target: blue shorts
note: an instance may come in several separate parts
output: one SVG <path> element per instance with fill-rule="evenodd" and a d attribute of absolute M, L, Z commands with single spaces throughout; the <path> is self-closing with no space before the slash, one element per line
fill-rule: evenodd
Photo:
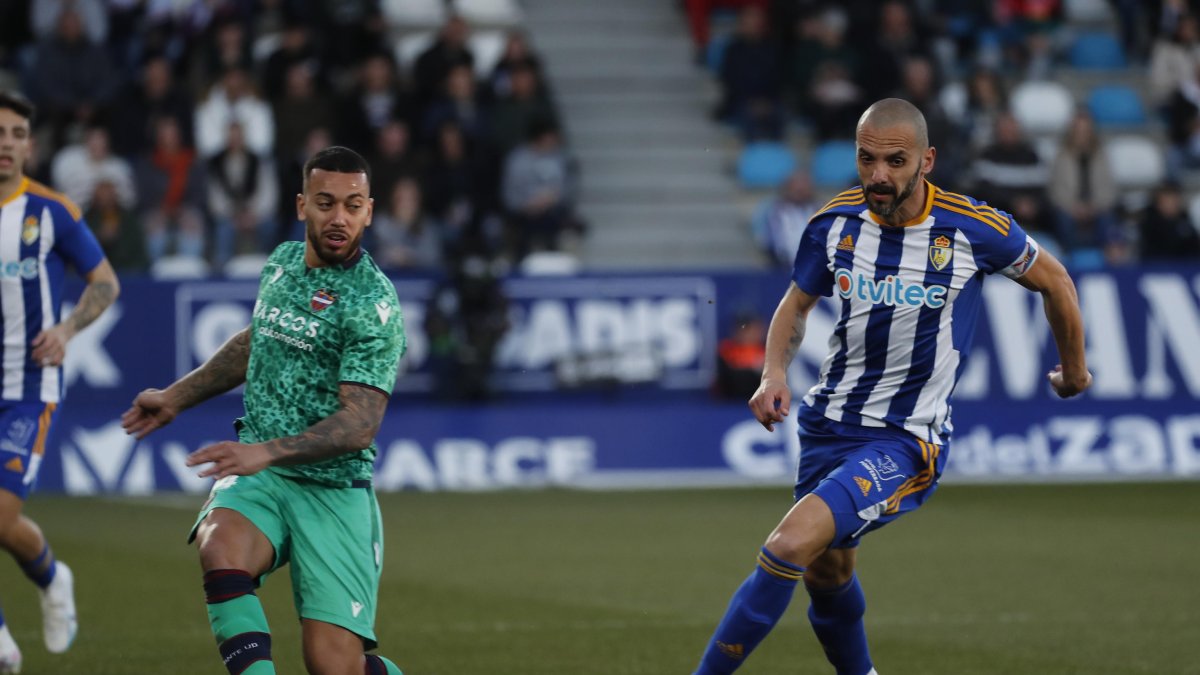
<path fill-rule="evenodd" d="M 804 406 L 799 417 L 800 462 L 794 493 L 797 501 L 809 493 L 817 494 L 832 509 L 836 528 L 831 548 L 851 548 L 857 546 L 862 536 L 919 507 L 935 491 L 948 454 L 948 447 L 928 443 L 902 430 L 890 428 L 866 428 L 832 421 Z"/>
<path fill-rule="evenodd" d="M 0 488 L 14 493 L 24 501 L 35 484 L 46 446 L 46 439 L 52 424 L 57 415 L 57 405 L 53 403 L 31 402 L 0 402 Z"/>

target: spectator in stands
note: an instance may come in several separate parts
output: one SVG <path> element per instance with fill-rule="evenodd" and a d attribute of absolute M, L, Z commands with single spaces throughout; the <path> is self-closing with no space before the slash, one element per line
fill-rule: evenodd
<path fill-rule="evenodd" d="M 220 267 L 234 255 L 270 252 L 278 227 L 276 219 L 278 189 L 275 170 L 269 158 L 259 156 L 248 150 L 240 123 L 232 122 L 228 130 L 226 147 L 206 162 L 207 203 L 213 222 L 214 263 Z"/>
<path fill-rule="evenodd" d="M 195 106 L 191 97 L 186 90 L 175 83 L 170 62 L 165 56 L 156 54 L 148 57 L 142 66 L 140 81 L 129 83 L 114 101 L 112 114 L 109 119 L 113 150 L 125 158 L 135 158 L 145 153 L 154 143 L 153 121 L 164 116 L 172 116 L 181 132 L 183 145 L 193 148 L 193 117 Z"/>
<path fill-rule="evenodd" d="M 934 171 L 930 175 L 930 180 L 939 186 L 952 190 L 958 189 L 965 159 L 962 147 L 963 133 L 954 123 L 941 105 L 938 95 L 939 89 L 933 62 L 924 56 L 911 56 L 903 63 L 901 86 L 894 96 L 907 100 L 918 108 L 926 119 L 929 143 L 938 150 Z"/>
<path fill-rule="evenodd" d="M 853 138 L 856 123 L 855 113 L 863 108 L 863 91 L 854 80 L 852 74 L 843 63 L 836 61 L 825 61 L 817 65 L 808 96 L 807 114 L 812 124 L 814 138 L 819 141 L 834 139 Z"/>
<path fill-rule="evenodd" d="M 791 269 L 799 246 L 800 240 L 809 220 L 820 208 L 821 204 L 816 200 L 810 175 L 806 170 L 800 169 L 793 173 L 782 185 L 778 194 L 764 201 L 756 210 L 751 222 L 754 238 L 760 247 L 776 266 L 785 269 Z"/>
<path fill-rule="evenodd" d="M 1189 85 L 1195 80 L 1197 68 L 1200 67 L 1200 24 L 1195 16 L 1189 14 L 1181 17 L 1173 33 L 1157 36 L 1152 47 L 1149 76 L 1151 103 L 1158 108 L 1166 112 L 1174 94 L 1182 88 Z"/>
<path fill-rule="evenodd" d="M 372 257 L 384 270 L 409 269 L 434 269 L 440 266 L 442 250 L 440 227 L 423 209 L 420 186 L 415 178 L 409 176 L 398 179 L 384 195 L 387 201 L 386 208 L 377 208 L 374 213 L 372 227 L 367 231 L 372 240 L 370 247 Z"/>
<path fill-rule="evenodd" d="M 59 29 L 59 22 L 64 11 L 71 10 L 76 12 L 81 22 L 81 26 L 89 42 L 96 45 L 104 45 L 108 35 L 108 9 L 104 0 L 39 0 L 35 2 L 30 2 L 30 18 L 34 36 L 39 40 L 52 38 Z"/>
<path fill-rule="evenodd" d="M 401 119 L 392 119 L 379 130 L 372 148 L 373 152 L 368 155 L 372 169 L 372 180 L 373 190 L 384 195 L 390 194 L 392 186 L 403 177 L 422 175 L 424 167 L 412 145 L 412 139 L 407 123 Z"/>
<path fill-rule="evenodd" d="M 1055 240 L 1057 225 L 1046 189 L 1049 173 L 1034 147 L 1025 137 L 1018 121 L 1010 112 L 1004 112 L 997 117 L 993 134 L 994 141 L 982 150 L 972 163 L 970 172 L 975 183 L 974 196 L 1001 210 L 1011 213 L 1025 230 L 1035 232 L 1039 240 L 1048 236 Z"/>
<path fill-rule="evenodd" d="M 559 250 L 559 240 L 564 231 L 575 227 L 574 210 L 576 179 L 573 163 L 562 142 L 559 128 L 555 122 L 548 120 L 537 123 L 531 130 L 527 143 L 514 150 L 506 159 L 503 175 L 503 203 L 508 214 L 514 245 L 513 262 L 519 262 L 532 250 Z"/>
<path fill-rule="evenodd" d="M 1141 260 L 1146 262 L 1169 261 L 1195 261 L 1200 259 L 1200 227 L 1191 220 L 1187 211 L 1180 185 L 1171 180 L 1158 186 L 1155 190 L 1150 204 L 1140 216 L 1138 223 L 1138 235 Z"/>
<path fill-rule="evenodd" d="M 380 10 L 378 0 L 308 0 L 302 4 L 314 13 L 316 24 L 322 32 L 323 59 L 332 66 L 344 68 L 360 62 L 369 55 L 389 49 L 388 28 Z"/>
<path fill-rule="evenodd" d="M 993 133 L 999 115 L 1008 110 L 1008 93 L 1003 80 L 995 69 L 982 67 L 974 70 L 967 80 L 967 103 L 963 122 L 970 152 L 978 152 L 993 142 Z"/>
<path fill-rule="evenodd" d="M 149 266 L 145 237 L 141 222 L 135 210 L 129 205 L 122 204 L 117 186 L 106 178 L 95 183 L 93 193 L 89 196 L 85 219 L 114 269 L 120 272 L 145 272 Z"/>
<path fill-rule="evenodd" d="M 552 104 L 541 92 L 542 88 L 538 71 L 526 64 L 517 64 L 510 70 L 508 92 L 497 99 L 493 105 L 490 117 L 490 138 L 492 147 L 499 156 L 505 156 L 527 137 L 532 124 L 538 119 L 557 119 L 557 112 Z"/>
<path fill-rule="evenodd" d="M 146 233 L 147 250 L 152 262 L 167 254 L 176 254 L 198 258 L 203 257 L 205 244 L 203 207 L 205 196 L 203 163 L 198 161 L 195 151 L 183 145 L 181 133 L 174 118 L 162 117 L 155 121 L 156 143 L 138 162 L 135 171 L 143 225 Z"/>
<path fill-rule="evenodd" d="M 887 0 L 878 7 L 878 27 L 864 47 L 863 62 L 864 66 L 859 83 L 865 91 L 865 100 L 875 100 L 888 96 L 902 79 L 902 68 L 910 57 L 919 56 L 930 58 L 929 42 L 917 26 L 909 6 L 899 0 Z"/>
<path fill-rule="evenodd" d="M 514 68 L 522 67 L 534 70 L 539 86 L 539 95 L 549 99 L 550 95 L 540 57 L 533 50 L 525 33 L 518 30 L 508 32 L 502 54 L 496 63 L 488 79 L 489 93 L 491 97 L 498 98 L 509 95 L 511 91 L 511 74 Z"/>
<path fill-rule="evenodd" d="M 137 195 L 135 189 L 132 166 L 125 160 L 110 153 L 108 133 L 103 126 L 96 125 L 88 128 L 82 143 L 66 146 L 56 154 L 51 165 L 52 184 L 86 212 L 99 182 L 107 182 L 115 189 L 120 206 L 127 209 L 135 206 Z"/>
<path fill-rule="evenodd" d="M 60 147 L 68 135 L 68 128 L 75 124 L 84 125 L 97 121 L 103 108 L 112 100 L 118 80 L 117 73 L 113 69 L 107 52 L 102 46 L 89 42 L 85 34 L 80 13 L 68 6 L 59 14 L 54 34 L 38 42 L 34 50 L 32 74 L 30 85 L 31 96 L 45 120 L 50 126 L 53 147 Z"/>
<path fill-rule="evenodd" d="M 251 41 L 243 24 L 234 16 L 224 15 L 212 25 L 211 37 L 202 44 L 200 58 L 201 63 L 199 76 L 202 87 L 208 87 L 230 70 L 235 68 L 243 70 L 248 74 L 253 73 L 254 63 L 251 51 Z"/>
<path fill-rule="evenodd" d="M 430 214 L 444 224 L 449 238 L 456 239 L 469 228 L 478 223 L 486 211 L 494 178 L 490 176 L 486 159 L 467 139 L 460 128 L 452 122 L 446 122 L 438 131 L 437 140 L 425 178 L 427 202 Z"/>
<path fill-rule="evenodd" d="M 803 117 L 813 117 L 813 101 L 811 95 L 818 70 L 828 61 L 839 65 L 838 71 L 847 82 L 857 82 L 860 63 L 858 53 L 847 45 L 845 40 L 847 17 L 843 8 L 831 7 L 819 13 L 805 14 L 796 23 L 796 38 L 788 50 L 787 67 L 787 87 L 791 94 L 794 110 Z"/>
<path fill-rule="evenodd" d="M 286 96 L 287 84 L 292 68 L 298 65 L 304 66 L 312 81 L 314 90 L 324 92 L 328 87 L 328 77 L 318 48 L 314 43 L 310 29 L 304 22 L 295 17 L 288 17 L 281 33 L 279 47 L 270 54 L 263 67 L 261 80 L 266 98 L 275 105 Z M 277 116 L 277 121 L 282 122 Z"/>
<path fill-rule="evenodd" d="M 722 398 L 741 401 L 746 401 L 754 394 L 760 384 L 765 360 L 765 343 L 767 324 L 764 318 L 753 312 L 741 312 L 735 317 L 732 332 L 729 336 L 721 340 L 718 346 L 717 373 L 715 384 L 716 393 Z"/>
<path fill-rule="evenodd" d="M 286 71 L 283 93 L 275 102 L 273 108 L 273 118 L 275 122 L 275 134 L 274 145 L 276 156 L 282 160 L 288 153 L 301 146 L 309 133 L 316 128 L 332 128 L 337 121 L 334 105 L 328 96 L 322 95 L 316 88 L 313 65 L 306 61 L 296 61 Z"/>
<path fill-rule="evenodd" d="M 453 15 L 447 19 L 434 43 L 417 57 L 414 65 L 413 75 L 418 107 L 423 109 L 439 95 L 450 71 L 456 66 L 465 65 L 473 67 L 474 57 L 468 46 L 469 28 L 467 22 L 461 16 Z"/>
<path fill-rule="evenodd" d="M 1009 63 L 1022 73 L 1024 79 L 1038 80 L 1047 78 L 1053 65 L 1056 35 L 1061 25 L 1063 5 L 1060 0 L 998 0 L 994 16 Z"/>
<path fill-rule="evenodd" d="M 270 156 L 273 148 L 275 130 L 273 114 L 269 106 L 257 94 L 247 71 L 237 65 L 226 70 L 219 83 L 210 90 L 208 98 L 198 107 L 195 115 L 196 133 L 196 148 L 201 157 L 210 158 L 229 144 L 226 135 L 233 121 L 240 124 L 248 148 L 258 156 Z"/>
<path fill-rule="evenodd" d="M 1186 81 L 1170 96 L 1167 106 L 1167 133 L 1170 143 L 1167 149 L 1167 163 L 1169 176 L 1177 180 L 1181 178 L 1183 171 L 1200 167 L 1200 66 L 1193 73 L 1192 78 Z"/>
<path fill-rule="evenodd" d="M 425 138 L 430 139 L 445 122 L 454 122 L 473 143 L 482 144 L 487 141 L 490 129 L 487 111 L 479 96 L 472 68 L 464 63 L 450 68 L 443 85 L 443 93 L 426 110 L 422 126 Z"/>
<path fill-rule="evenodd" d="M 723 93 L 717 112 L 718 118 L 737 125 L 747 140 L 782 138 L 785 116 L 783 109 L 783 53 L 778 42 L 767 30 L 765 9 L 751 4 L 740 11 L 736 34 L 724 51 L 720 68 L 720 77 Z"/>
<path fill-rule="evenodd" d="M 1068 127 L 1059 152 L 1052 166 L 1049 184 L 1050 198 L 1059 218 L 1058 238 L 1064 249 L 1077 257 L 1098 257 L 1112 245 L 1120 244 L 1122 239 L 1116 212 L 1118 190 L 1103 142 L 1097 133 L 1094 122 L 1087 111 L 1077 111 Z"/>
<path fill-rule="evenodd" d="M 341 101 L 338 117 L 339 123 L 337 134 L 342 144 L 368 154 L 370 145 L 378 131 L 391 120 L 399 118 L 411 120 L 416 116 L 413 101 L 406 91 L 401 87 L 392 58 L 385 52 L 377 52 L 368 56 L 359 66 L 357 84 Z"/>
<path fill-rule="evenodd" d="M 695 63 L 700 64 L 705 64 L 710 38 L 710 15 L 715 8 L 735 8 L 742 9 L 753 6 L 764 13 L 769 5 L 769 0 L 684 0 L 695 51 Z"/>

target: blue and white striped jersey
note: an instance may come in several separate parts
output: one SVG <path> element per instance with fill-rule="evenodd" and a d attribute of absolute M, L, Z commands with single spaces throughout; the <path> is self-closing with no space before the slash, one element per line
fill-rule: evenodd
<path fill-rule="evenodd" d="M 60 367 L 44 367 L 32 361 L 30 343 L 41 331 L 59 323 L 66 264 L 71 264 L 81 275 L 90 272 L 103 260 L 103 253 L 95 238 L 82 219 L 78 208 L 64 196 L 27 177 L 16 192 L 0 204 L 0 320 L 3 326 L 3 338 L 0 347 L 0 362 L 3 368 L 0 396 L 3 401 L 15 401 L 56 403 L 62 398 L 63 387 Z"/>
<path fill-rule="evenodd" d="M 963 369 L 972 339 L 984 276 L 998 272 L 1013 279 L 1022 276 L 1037 259 L 1038 245 L 1005 213 L 963 195 L 946 192 L 926 182 L 926 202 L 920 215 L 901 226 L 881 226 L 868 210 L 861 186 L 841 193 L 812 218 L 799 247 L 792 276 L 799 289 L 812 295 L 829 296 L 836 292 L 841 299 L 840 313 L 818 381 L 804 398 L 804 405 L 832 420 L 860 426 L 901 428 L 928 442 L 941 444 L 952 434 L 950 396 Z"/>

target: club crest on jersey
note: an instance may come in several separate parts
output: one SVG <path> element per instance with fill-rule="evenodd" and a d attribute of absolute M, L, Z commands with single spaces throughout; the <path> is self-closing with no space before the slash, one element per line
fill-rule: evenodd
<path fill-rule="evenodd" d="M 951 247 L 951 242 L 946 236 L 942 235 L 937 237 L 934 241 L 933 245 L 929 247 L 930 253 L 930 259 L 936 270 L 940 271 L 944 269 L 953 257 L 953 250 Z"/>
<path fill-rule="evenodd" d="M 39 220 L 35 215 L 30 215 L 25 218 L 23 224 L 21 238 L 22 242 L 26 245 L 32 245 L 38 238 L 40 233 Z"/>
<path fill-rule="evenodd" d="M 334 291 L 326 289 L 320 289 L 315 292 L 310 301 L 310 305 L 313 311 L 320 311 L 332 305 L 337 299 L 337 295 Z"/>

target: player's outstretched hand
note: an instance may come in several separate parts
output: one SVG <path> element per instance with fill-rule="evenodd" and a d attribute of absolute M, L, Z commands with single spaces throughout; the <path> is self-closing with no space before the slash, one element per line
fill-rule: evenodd
<path fill-rule="evenodd" d="M 187 466 L 192 467 L 208 464 L 198 475 L 202 478 L 211 477 L 218 479 L 233 475 L 251 475 L 269 466 L 270 456 L 262 444 L 246 444 L 230 441 L 223 441 L 203 448 L 192 453 L 186 459 Z"/>
<path fill-rule="evenodd" d="M 1082 376 L 1070 378 L 1065 377 L 1061 363 L 1046 375 L 1052 387 L 1058 396 L 1065 399 L 1080 394 L 1092 384 L 1092 374 L 1085 370 Z"/>
<path fill-rule="evenodd" d="M 131 407 L 121 416 L 122 426 L 127 434 L 131 434 L 140 439 L 157 429 L 169 424 L 179 412 L 169 400 L 164 391 L 156 389 L 147 389 L 138 394 Z"/>
<path fill-rule="evenodd" d="M 790 407 L 791 392 L 786 382 L 765 378 L 749 401 L 749 406 L 757 420 L 769 431 L 774 431 L 774 423 L 781 423 L 789 413 Z"/>

